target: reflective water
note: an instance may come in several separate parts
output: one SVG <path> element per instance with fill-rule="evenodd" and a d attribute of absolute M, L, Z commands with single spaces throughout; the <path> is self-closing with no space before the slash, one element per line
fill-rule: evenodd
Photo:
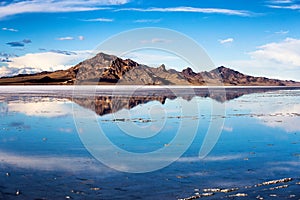
<path fill-rule="evenodd" d="M 208 199 L 231 198 L 238 193 L 247 195 L 244 199 L 253 199 L 257 197 L 281 199 L 300 199 L 300 91 L 295 88 L 288 89 L 278 88 L 226 89 L 226 96 L 213 94 L 202 88 L 196 89 L 193 94 L 184 89 L 170 91 L 151 89 L 139 91 L 133 94 L 112 91 L 105 89 L 99 89 L 94 96 L 87 93 L 74 99 L 73 88 L 54 87 L 45 89 L 30 87 L 26 89 L 2 87 L 0 95 L 0 199 L 170 199 L 178 199 L 204 193 L 206 188 L 239 188 L 229 193 L 215 191 Z M 81 118 L 75 115 L 77 109 L 91 114 L 109 139 L 121 149 L 136 153 L 145 153 L 172 147 L 171 140 L 177 135 L 179 126 L 185 126 L 187 138 L 196 124 L 197 128 L 195 137 L 185 153 L 171 165 L 153 172 L 143 173 L 129 173 L 117 171 L 113 168 L 128 167 L 127 163 L 119 163 L 111 168 L 96 160 L 87 149 L 81 135 L 89 130 L 81 131 Z M 220 136 L 212 150 L 204 159 L 199 158 L 199 152 L 210 124 L 215 119 L 225 119 Z M 274 180 L 291 177 L 293 179 L 282 183 L 258 185 L 266 181 Z M 212 112 L 212 105 L 223 107 L 226 112 L 216 113 Z M 182 140 L 176 144 L 179 150 L 186 142 Z M 168 154 L 158 159 L 173 159 Z M 135 165 L 143 167 L 144 163 L 137 160 Z M 120 156 L 119 152 L 112 152 L 116 157 Z"/>

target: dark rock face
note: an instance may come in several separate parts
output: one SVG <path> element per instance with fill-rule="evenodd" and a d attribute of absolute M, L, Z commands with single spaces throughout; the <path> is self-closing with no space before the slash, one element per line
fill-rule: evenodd
<path fill-rule="evenodd" d="M 237 71 L 221 66 L 216 69 L 211 71 L 212 74 L 220 72 L 219 73 L 220 76 L 223 80 L 224 84 L 229 85 L 268 85 L 278 86 L 282 86 L 286 85 L 282 81 L 274 79 L 270 79 L 262 77 L 256 77 L 245 75 Z"/>
<path fill-rule="evenodd" d="M 192 84 L 197 85 L 205 85 L 205 82 L 203 78 L 201 73 L 195 73 L 192 69 L 188 67 L 189 68 L 184 69 L 181 73 L 184 77 L 189 82 Z"/>
<path fill-rule="evenodd" d="M 221 83 L 226 86 L 226 85 L 239 86 L 281 86 L 292 85 L 296 83 L 292 81 L 285 81 L 274 79 L 270 79 L 263 77 L 255 77 L 247 75 L 245 75 L 239 72 L 223 66 L 222 66 L 208 72 L 206 71 L 198 73 L 193 72 L 192 69 L 188 68 L 182 71 L 182 73 L 187 80 L 193 84 L 198 85 L 218 85 Z"/>
<path fill-rule="evenodd" d="M 109 84 L 132 85 L 213 85 L 259 86 L 291 86 L 300 85 L 300 83 L 292 81 L 284 81 L 262 77 L 256 77 L 245 75 L 239 72 L 222 66 L 208 72 L 207 71 L 195 73 L 191 68 L 187 68 L 180 72 L 173 69 L 166 69 L 166 66 L 163 64 L 157 68 L 152 68 L 129 59 L 122 59 L 113 55 L 109 55 L 102 53 L 100 53 L 92 58 L 86 60 L 67 70 L 61 70 L 53 72 L 44 72 L 31 75 L 20 75 L 13 77 L 0 79 L 0 84 Z"/>

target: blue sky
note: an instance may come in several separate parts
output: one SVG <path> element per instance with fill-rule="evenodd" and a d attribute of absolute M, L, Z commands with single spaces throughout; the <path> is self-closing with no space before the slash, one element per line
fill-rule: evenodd
<path fill-rule="evenodd" d="M 300 1 L 294 0 L 238 0 L 222 0 L 176 0 L 171 1 L 145 0 L 33 0 L 21 1 L 0 1 L 0 76 L 7 76 L 18 73 L 30 73 L 45 70 L 65 69 L 90 56 L 90 52 L 97 48 L 99 44 L 108 38 L 121 32 L 136 28 L 151 27 L 158 27 L 172 29 L 188 36 L 193 39 L 203 47 L 217 66 L 223 65 L 251 75 L 259 75 L 277 78 L 300 80 Z M 157 65 L 164 63 L 170 67 L 181 69 L 187 66 L 179 66 L 166 59 L 156 53 L 157 59 L 148 59 L 145 51 L 138 60 L 150 65 Z"/>

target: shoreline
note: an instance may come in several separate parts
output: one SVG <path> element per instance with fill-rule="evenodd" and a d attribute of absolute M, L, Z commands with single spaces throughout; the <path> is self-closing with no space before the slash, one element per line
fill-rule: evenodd
<path fill-rule="evenodd" d="M 71 85 L 67 86 L 39 85 L 32 85 L 28 86 L 0 86 L 0 91 L 2 96 L 22 95 L 37 95 L 59 97 L 80 97 L 113 96 L 136 97 L 140 96 L 155 97 L 166 97 L 170 98 L 179 97 L 183 97 L 187 98 L 196 96 L 209 97 L 216 99 L 222 102 L 247 94 L 267 92 L 283 90 L 300 90 L 300 86 L 155 86 L 125 85 L 112 85 L 108 86 L 90 85 Z"/>

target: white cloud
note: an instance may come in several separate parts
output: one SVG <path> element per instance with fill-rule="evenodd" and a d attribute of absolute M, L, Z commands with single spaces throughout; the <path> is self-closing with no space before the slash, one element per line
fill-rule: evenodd
<path fill-rule="evenodd" d="M 4 31 L 17 32 L 18 32 L 18 30 L 13 28 L 9 28 L 3 27 L 2 30 Z"/>
<path fill-rule="evenodd" d="M 226 38 L 228 39 L 219 40 L 219 42 L 222 44 L 231 43 L 235 40 L 232 38 Z"/>
<path fill-rule="evenodd" d="M 16 75 L 20 73 L 25 73 L 29 74 L 44 71 L 52 71 L 57 70 L 66 69 L 90 57 L 91 55 L 91 51 L 74 51 L 74 54 L 70 54 L 68 55 L 60 53 L 52 52 L 32 53 L 26 54 L 22 56 L 11 58 L 11 62 L 7 63 L 7 66 L 0 67 L 0 76 L 9 76 Z"/>
<path fill-rule="evenodd" d="M 56 38 L 56 40 L 65 41 L 71 40 L 75 40 L 75 38 L 71 36 L 68 36 L 64 37 Z M 83 40 L 85 39 L 84 36 L 78 36 L 78 39 L 82 41 Z"/>
<path fill-rule="evenodd" d="M 222 63 L 225 65 L 233 68 L 249 75 L 262 76 L 273 78 L 292 80 L 296 80 L 300 81 L 300 39 L 290 38 L 286 38 L 284 41 L 270 43 L 257 47 L 257 50 L 247 53 L 251 57 L 246 60 L 238 60 Z"/>
<path fill-rule="evenodd" d="M 85 39 L 84 36 L 78 36 L 78 39 L 82 41 L 83 40 Z"/>
<path fill-rule="evenodd" d="M 119 9 L 116 11 L 129 11 L 148 12 L 193 12 L 198 13 L 217 14 L 233 15 L 242 16 L 250 16 L 254 14 L 250 12 L 243 10 L 236 10 L 217 8 L 206 8 L 188 7 L 171 7 L 167 8 L 144 8 L 146 9 L 140 8 L 129 8 Z"/>
<path fill-rule="evenodd" d="M 273 0 L 271 1 L 270 2 L 270 3 L 279 4 L 292 3 L 293 3 L 293 0 Z"/>
<path fill-rule="evenodd" d="M 269 5 L 267 6 L 271 8 L 282 9 L 286 9 L 295 10 L 299 10 L 300 9 L 300 5 L 294 4 L 292 5 Z"/>
<path fill-rule="evenodd" d="M 134 23 L 157 23 L 161 21 L 161 19 L 141 19 L 137 20 L 134 20 Z"/>
<path fill-rule="evenodd" d="M 69 40 L 74 40 L 74 38 L 69 36 L 65 37 L 58 38 L 56 39 L 62 41 Z"/>
<path fill-rule="evenodd" d="M 96 18 L 92 19 L 85 19 L 81 21 L 92 22 L 113 22 L 114 20 L 115 19 L 107 18 Z"/>
<path fill-rule="evenodd" d="M 286 38 L 284 41 L 276 43 L 271 43 L 260 46 L 257 48 L 258 50 L 249 53 L 253 59 L 267 61 L 271 61 L 273 62 L 290 66 L 300 67 L 300 40 L 292 38 Z"/>
<path fill-rule="evenodd" d="M 107 9 L 110 9 L 106 7 L 101 7 L 99 6 L 116 5 L 124 4 L 128 2 L 128 0 L 66 0 L 62 1 L 54 0 L 24 0 L 26 1 L 12 2 L 12 3 L 0 6 L 0 19 L 8 16 L 25 13 L 45 13 L 68 12 L 90 11 L 94 10 Z"/>

